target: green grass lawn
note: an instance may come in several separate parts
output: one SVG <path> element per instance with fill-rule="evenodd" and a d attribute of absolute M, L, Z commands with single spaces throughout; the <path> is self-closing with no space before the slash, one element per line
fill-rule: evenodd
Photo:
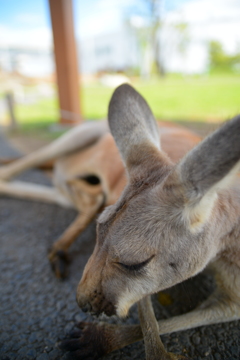
<path fill-rule="evenodd" d="M 186 121 L 206 121 L 210 122 L 221 121 L 240 113 L 240 76 L 233 75 L 229 76 L 223 76 L 187 77 L 177 77 L 169 76 L 162 80 L 157 79 L 147 82 L 136 80 L 132 82 L 133 86 L 144 96 L 150 105 L 156 118 L 165 120 Z M 42 100 L 37 103 L 28 105 L 26 104 L 17 105 L 16 114 L 19 124 L 29 127 L 35 126 L 44 127 L 48 124 L 56 122 L 58 118 L 58 106 L 56 98 L 55 99 Z M 83 115 L 85 119 L 100 119 L 106 117 L 108 104 L 110 98 L 112 94 L 113 90 L 96 83 L 92 85 L 83 84 L 81 92 L 82 96 L 82 105 Z"/>
<path fill-rule="evenodd" d="M 135 85 L 141 94 L 147 99 L 156 117 L 164 119 L 198 121 L 221 121 L 240 113 L 240 77 L 223 77 L 188 78 L 182 79 L 167 79 L 161 82 L 157 82 L 145 85 L 140 83 Z"/>

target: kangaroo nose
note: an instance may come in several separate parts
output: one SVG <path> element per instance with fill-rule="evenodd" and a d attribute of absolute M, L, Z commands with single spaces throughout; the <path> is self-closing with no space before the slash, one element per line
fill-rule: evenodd
<path fill-rule="evenodd" d="M 85 304 L 82 308 L 81 308 L 83 312 L 90 312 L 92 309 L 92 307 L 90 303 Z"/>
<path fill-rule="evenodd" d="M 76 301 L 77 299 L 78 306 L 84 311 L 89 311 L 89 306 L 90 306 L 88 297 L 78 288 L 76 296 Z M 85 310 L 82 309 L 87 309 Z"/>

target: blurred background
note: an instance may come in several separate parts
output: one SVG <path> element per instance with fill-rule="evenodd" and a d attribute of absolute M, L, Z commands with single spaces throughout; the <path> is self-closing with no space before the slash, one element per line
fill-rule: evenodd
<path fill-rule="evenodd" d="M 34 132 L 48 139 L 56 137 L 56 129 L 62 131 L 58 124 L 72 124 L 106 117 L 108 103 L 114 88 L 123 82 L 128 82 L 135 86 L 148 101 L 157 119 L 174 121 L 190 124 L 197 124 L 198 129 L 207 124 L 215 124 L 240 113 L 240 4 L 239 0 L 82 0 L 0 0 L 0 125 L 2 129 L 10 128 L 15 130 L 15 134 Z M 73 85 L 66 85 L 64 96 L 77 97 L 78 104 L 74 107 L 61 101 L 61 90 L 67 82 L 68 70 L 76 54 L 77 76 L 70 72 L 71 81 L 76 82 L 78 90 L 72 93 Z M 73 52 L 65 65 L 58 65 L 58 78 L 67 75 L 61 84 L 57 83 L 56 63 L 63 61 L 68 52 Z M 67 29 L 74 25 L 74 44 Z M 65 32 L 61 33 L 63 21 L 67 21 Z M 54 56 L 54 43 L 60 50 Z M 69 47 L 60 48 L 66 39 Z M 63 2 L 62 10 L 57 6 Z M 60 17 L 68 16 L 65 20 Z"/>

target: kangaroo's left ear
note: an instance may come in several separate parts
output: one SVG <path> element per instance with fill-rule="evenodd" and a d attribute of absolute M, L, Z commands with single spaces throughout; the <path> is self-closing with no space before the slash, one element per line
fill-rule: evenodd
<path fill-rule="evenodd" d="M 240 115 L 225 123 L 223 126 L 208 137 L 187 154 L 177 167 L 177 173 L 184 191 L 186 202 L 185 209 L 192 225 L 196 228 L 205 222 L 209 217 L 217 196 L 218 189 L 225 189 L 229 187 L 234 179 L 240 168 Z"/>
<path fill-rule="evenodd" d="M 164 155 L 160 151 L 160 143 L 158 127 L 153 115 L 147 103 L 141 95 L 128 84 L 125 84 L 118 87 L 113 94 L 109 106 L 108 119 L 111 132 L 115 140 L 121 155 L 129 174 L 137 167 L 146 170 L 149 164 L 154 162 L 158 164 L 159 168 L 161 165 L 161 156 L 163 161 Z"/>

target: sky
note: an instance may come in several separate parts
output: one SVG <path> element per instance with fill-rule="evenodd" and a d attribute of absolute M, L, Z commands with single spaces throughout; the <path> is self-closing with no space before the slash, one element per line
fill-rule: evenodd
<path fill-rule="evenodd" d="M 228 53 L 233 53 L 240 50 L 240 0 L 194 0 L 183 6 L 177 10 L 168 14 L 168 21 L 180 19 L 185 20 L 189 25 L 191 32 L 191 37 L 197 42 L 211 40 L 217 40 L 221 42 Z"/>
<path fill-rule="evenodd" d="M 191 35 L 199 41 L 203 41 L 208 38 L 214 38 L 223 42 L 226 49 L 231 52 L 235 51 L 240 45 L 240 0 L 162 0 L 163 5 L 161 10 L 164 17 L 168 21 L 185 21 L 191 25 Z M 35 47 L 49 49 L 52 45 L 51 25 L 48 4 L 48 0 L 0 0 L 0 47 L 7 46 Z M 129 18 L 135 16 L 135 20 L 138 19 L 140 25 L 146 16 L 148 9 L 144 0 L 73 0 L 75 27 L 75 32 L 78 39 L 86 39 L 99 34 L 117 31 L 121 26 L 123 19 Z"/>
<path fill-rule="evenodd" d="M 29 46 L 48 47 L 52 44 L 51 25 L 48 4 L 48 0 L 0 0 L 0 46 L 22 45 Z M 77 38 L 84 38 L 93 36 L 100 33 L 105 33 L 114 31 L 120 27 L 122 23 L 122 19 L 135 14 L 140 17 L 145 15 L 148 11 L 147 7 L 144 0 L 73 0 L 75 27 L 75 31 Z M 179 8 L 180 6 L 194 0 L 164 0 L 164 11 L 169 12 Z"/>

